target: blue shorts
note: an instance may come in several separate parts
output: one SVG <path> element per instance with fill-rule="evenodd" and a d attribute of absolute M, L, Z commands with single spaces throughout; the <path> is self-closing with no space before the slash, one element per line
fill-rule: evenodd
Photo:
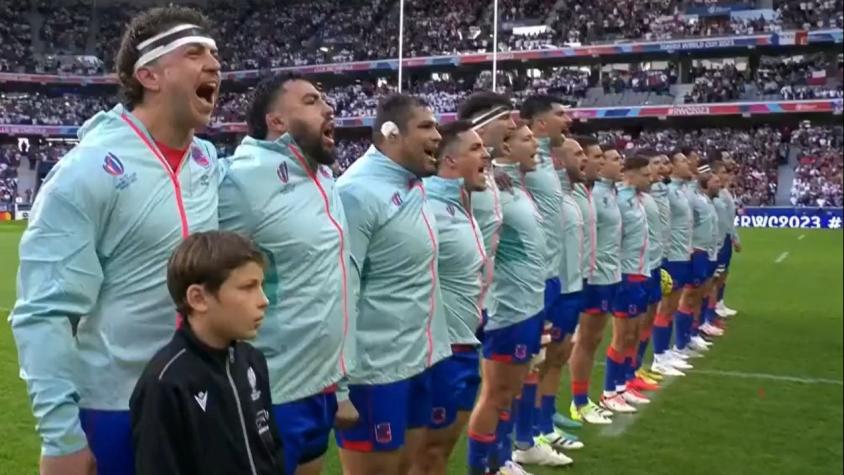
<path fill-rule="evenodd" d="M 547 280 L 546 281 L 544 295 L 544 304 L 545 320 L 549 321 L 553 321 L 553 314 L 555 311 L 560 299 L 562 289 L 560 280 L 557 276 Z"/>
<path fill-rule="evenodd" d="M 583 312 L 587 314 L 594 315 L 608 314 L 612 311 L 612 306 L 619 284 L 597 285 L 587 284 L 584 290 L 584 308 Z"/>
<path fill-rule="evenodd" d="M 582 291 L 562 294 L 553 314 L 551 334 L 552 341 L 557 342 L 563 341 L 566 336 L 573 334 L 579 322 L 580 314 L 583 310 L 584 304 L 584 293 Z"/>
<path fill-rule="evenodd" d="M 664 265 L 665 270 L 671 275 L 673 284 L 672 290 L 677 290 L 682 288 L 689 284 L 691 280 L 691 261 L 666 261 Z"/>
<path fill-rule="evenodd" d="M 659 303 L 662 299 L 661 272 L 661 268 L 657 268 L 652 271 L 651 276 L 648 281 L 648 304 L 655 304 Z"/>
<path fill-rule="evenodd" d="M 729 270 L 731 262 L 733 252 L 733 248 L 732 237 L 728 235 L 725 240 L 723 245 L 719 251 L 718 258 L 718 264 L 721 269 L 725 271 Z"/>
<path fill-rule="evenodd" d="M 415 376 L 398 382 L 376 385 L 349 385 L 349 398 L 359 412 L 360 418 L 356 426 L 350 429 L 335 431 L 337 445 L 344 449 L 356 452 L 381 452 L 398 450 L 405 444 L 405 430 L 427 427 L 431 413 L 431 375 L 433 370 L 430 368 Z"/>
<path fill-rule="evenodd" d="M 479 367 L 480 363 L 480 355 L 479 350 L 476 346 L 454 345 L 452 349 L 452 355 L 431 368 L 431 403 L 432 407 L 428 427 L 432 429 L 442 429 L 450 426 L 455 422 L 458 412 L 470 412 L 474 406 L 481 380 Z"/>
<path fill-rule="evenodd" d="M 89 447 L 96 460 L 98 475 L 133 475 L 135 470 L 131 415 L 129 411 L 117 411 L 80 409 L 79 414 L 82 427 L 86 435 Z"/>
<path fill-rule="evenodd" d="M 505 327 L 493 330 L 484 330 L 483 357 L 488 360 L 520 364 L 529 362 L 535 354 L 539 353 L 541 346 L 541 336 L 544 324 L 544 311 L 521 322 Z"/>
<path fill-rule="evenodd" d="M 707 251 L 695 250 L 691 257 L 691 279 L 686 285 L 696 288 L 701 286 L 714 275 L 715 267 L 718 265 L 709 260 Z"/>
<path fill-rule="evenodd" d="M 619 318 L 631 318 L 639 316 L 647 311 L 648 303 L 648 282 L 649 278 L 645 276 L 624 274 L 622 277 L 622 281 L 619 285 L 612 304 L 612 312 L 614 317 Z"/>
<path fill-rule="evenodd" d="M 273 406 L 273 413 L 277 423 L 280 437 L 283 442 L 285 473 L 295 473 L 297 466 L 310 462 L 324 455 L 328 449 L 329 435 L 333 427 L 338 404 L 335 392 L 315 395 L 294 401 Z"/>

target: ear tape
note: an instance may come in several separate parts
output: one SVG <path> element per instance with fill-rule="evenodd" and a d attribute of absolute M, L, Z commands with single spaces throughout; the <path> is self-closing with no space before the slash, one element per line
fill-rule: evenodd
<path fill-rule="evenodd" d="M 380 132 L 383 137 L 388 138 L 392 136 L 399 136 L 399 129 L 396 123 L 389 121 L 385 121 L 380 128 Z"/>

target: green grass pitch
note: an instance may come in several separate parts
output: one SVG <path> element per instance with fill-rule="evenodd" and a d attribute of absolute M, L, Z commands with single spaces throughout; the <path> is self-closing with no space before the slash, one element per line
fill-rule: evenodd
<path fill-rule="evenodd" d="M 583 428 L 578 433 L 587 445 L 582 451 L 569 453 L 576 459 L 574 467 L 562 470 L 534 468 L 530 471 L 538 475 L 566 472 L 581 474 L 840 474 L 844 470 L 843 455 L 844 392 L 842 362 L 842 283 L 842 232 L 836 231 L 770 230 L 744 230 L 745 252 L 735 257 L 727 301 L 742 312 L 730 323 L 728 332 L 686 378 L 674 380 L 657 394 L 653 403 L 636 416 L 620 417 L 610 428 Z M 27 475 L 36 473 L 39 447 L 23 382 L 18 377 L 17 355 L 8 323 L 0 326 L 0 475 Z M 6 316 L 14 302 L 18 244 L 23 227 L 5 224 L 0 225 L 0 316 Z M 462 441 L 452 458 L 449 474 L 464 474 L 465 445 Z M 341 474 L 334 448 L 328 454 L 325 474 Z M 561 387 L 560 410 L 569 403 L 568 380 Z M 597 395 L 602 376 L 595 374 L 593 395 Z"/>

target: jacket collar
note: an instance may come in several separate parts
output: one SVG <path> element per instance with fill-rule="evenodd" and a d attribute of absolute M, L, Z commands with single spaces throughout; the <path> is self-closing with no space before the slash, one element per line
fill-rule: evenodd
<path fill-rule="evenodd" d="M 521 172 L 519 164 L 509 163 L 492 162 L 495 169 L 502 172 L 509 177 L 512 183 L 512 187 L 515 189 L 517 188 L 523 190 L 525 189 L 524 184 L 524 173 Z"/>
<path fill-rule="evenodd" d="M 247 135 L 241 142 L 241 147 L 253 147 L 277 153 L 291 160 L 293 166 L 302 169 L 306 166 L 307 162 L 301 149 L 289 133 L 286 133 L 275 140 L 270 141 L 257 139 Z"/>
<path fill-rule="evenodd" d="M 463 178 L 450 179 L 437 176 L 432 176 L 424 179 L 425 189 L 429 196 L 459 207 L 465 210 L 465 206 L 463 202 L 463 197 L 466 193 L 465 191 Z"/>
<path fill-rule="evenodd" d="M 365 153 L 363 157 L 371 163 L 375 165 L 390 176 L 406 182 L 412 187 L 412 184 L 421 179 L 412 172 L 394 161 L 381 152 L 375 145 L 371 145 Z"/>
<path fill-rule="evenodd" d="M 192 352 L 198 355 L 207 361 L 216 364 L 225 364 L 226 359 L 230 353 L 234 353 L 236 341 L 232 341 L 228 347 L 223 349 L 214 348 L 206 344 L 199 339 L 187 323 L 186 321 L 177 331 L 177 336 L 183 339 Z"/>

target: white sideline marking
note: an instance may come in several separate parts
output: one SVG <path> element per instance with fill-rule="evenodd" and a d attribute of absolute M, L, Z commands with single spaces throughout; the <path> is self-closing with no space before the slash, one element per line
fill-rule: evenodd
<path fill-rule="evenodd" d="M 649 406 L 654 405 L 662 392 L 663 392 L 677 380 L 682 377 L 666 377 L 660 386 L 660 390 L 650 395 L 651 404 L 636 406 L 639 411 L 635 414 L 616 414 L 613 418 L 613 423 L 602 427 L 598 434 L 605 437 L 617 437 L 622 435 L 627 429 L 633 425 L 636 421 Z"/>
<path fill-rule="evenodd" d="M 801 234 L 797 239 L 799 240 L 803 240 L 806 236 L 805 234 Z"/>
<path fill-rule="evenodd" d="M 729 371 L 713 370 L 696 370 L 689 370 L 689 375 L 697 374 L 723 376 L 747 379 L 759 379 L 776 381 L 802 383 L 805 384 L 827 384 L 831 385 L 844 386 L 844 381 L 824 378 L 808 378 L 783 375 L 760 373 L 750 373 Z"/>
<path fill-rule="evenodd" d="M 789 256 L 789 252 L 787 251 L 779 255 L 775 261 L 774 260 L 775 264 L 778 264 L 782 262 Z"/>

